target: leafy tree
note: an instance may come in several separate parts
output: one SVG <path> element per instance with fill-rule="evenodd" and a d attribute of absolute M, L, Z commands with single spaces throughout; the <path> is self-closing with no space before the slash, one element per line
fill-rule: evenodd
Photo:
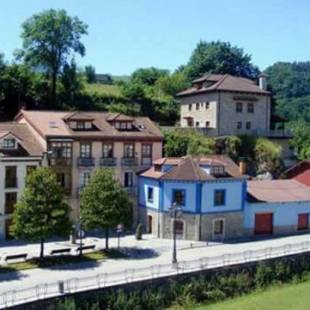
<path fill-rule="evenodd" d="M 127 225 L 131 222 L 132 202 L 127 193 L 116 179 L 111 169 L 97 169 L 92 175 L 90 181 L 81 193 L 81 215 L 86 228 L 91 229 L 100 228 L 105 230 L 106 234 L 106 248 L 108 248 L 109 229 L 114 228 L 121 223 Z"/>
<path fill-rule="evenodd" d="M 141 68 L 136 70 L 132 73 L 131 78 L 132 82 L 139 83 L 151 86 L 155 84 L 157 80 L 161 77 L 166 76 L 170 73 L 168 70 L 151 67 L 152 68 Z"/>
<path fill-rule="evenodd" d="M 214 139 L 211 138 L 206 136 L 200 135 L 196 134 L 198 135 L 191 135 L 191 138 L 188 145 L 187 152 L 190 155 L 198 156 L 201 155 L 206 155 L 213 154 L 215 151 L 215 143 Z"/>
<path fill-rule="evenodd" d="M 165 132 L 164 135 L 165 140 L 164 147 L 164 152 L 165 156 L 170 157 L 174 157 L 185 156 L 188 152 L 187 153 L 189 143 L 191 138 L 189 131 L 180 129 L 175 129 L 177 130 L 169 131 Z"/>
<path fill-rule="evenodd" d="M 243 49 L 236 46 L 232 46 L 229 42 L 211 41 L 213 42 L 200 41 L 194 50 L 187 64 L 184 68 L 184 70 L 190 80 L 194 79 L 201 76 L 206 72 L 210 72 L 218 74 L 229 74 L 248 78 L 252 79 L 256 78 L 259 73 L 259 69 L 251 63 L 251 56 L 244 53 Z"/>
<path fill-rule="evenodd" d="M 64 103 L 70 106 L 74 106 L 76 103 L 77 98 L 81 93 L 83 89 L 83 85 L 81 77 L 77 70 L 77 68 L 76 64 L 74 60 L 71 60 L 71 64 L 65 64 L 63 70 L 63 72 L 60 79 L 61 85 L 60 97 L 63 105 Z"/>
<path fill-rule="evenodd" d="M 92 83 L 96 82 L 96 76 L 95 67 L 94 67 L 90 65 L 86 66 L 85 67 L 85 72 L 86 80 L 88 83 Z"/>
<path fill-rule="evenodd" d="M 164 94 L 167 95 L 174 96 L 179 92 L 185 89 L 191 85 L 188 82 L 184 73 L 175 73 L 171 75 L 162 76 L 157 80 L 155 84 L 156 88 Z"/>
<path fill-rule="evenodd" d="M 279 175 L 283 167 L 282 163 L 281 158 L 282 149 L 280 145 L 274 143 L 268 139 L 264 138 L 258 138 L 254 149 L 256 166 L 257 166 L 257 172 L 260 173 L 269 172 L 275 175 Z"/>
<path fill-rule="evenodd" d="M 22 26 L 23 30 L 22 34 L 23 44 L 22 50 L 18 51 L 18 57 L 20 57 L 33 66 L 40 66 L 49 75 L 51 84 L 51 90 L 50 88 L 52 102 L 55 103 L 56 99 L 56 93 L 57 77 L 64 65 L 68 63 L 68 59 L 73 53 L 77 53 L 84 57 L 85 52 L 85 48 L 81 41 L 82 35 L 87 34 L 87 26 L 76 17 L 70 17 L 65 10 L 57 10 L 51 9 L 35 15 L 25 21 Z"/>
<path fill-rule="evenodd" d="M 303 121 L 299 121 L 292 124 L 291 126 L 293 130 L 294 136 L 292 140 L 291 141 L 291 146 L 294 147 L 297 154 L 297 157 L 301 160 L 306 159 L 310 159 L 310 125 L 307 123 Z"/>
<path fill-rule="evenodd" d="M 16 205 L 13 215 L 12 233 L 15 237 L 32 241 L 40 241 L 40 258 L 44 258 L 44 243 L 46 239 L 54 235 L 65 235 L 69 233 L 70 226 L 69 217 L 69 206 L 63 202 L 63 193 L 54 173 L 52 173 L 50 169 L 45 167 L 41 167 L 32 171 L 26 178 L 26 185 L 22 196 Z"/>
<path fill-rule="evenodd" d="M 226 154 L 234 160 L 238 160 L 241 155 L 241 147 L 242 141 L 240 137 L 236 136 L 225 136 L 227 137 L 222 137 L 216 138 L 216 152 L 220 154 Z"/>

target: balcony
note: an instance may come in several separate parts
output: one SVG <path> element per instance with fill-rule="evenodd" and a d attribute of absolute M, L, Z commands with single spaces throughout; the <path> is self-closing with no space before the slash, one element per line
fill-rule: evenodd
<path fill-rule="evenodd" d="M 18 183 L 17 178 L 6 178 L 5 181 L 5 187 L 6 189 L 11 188 L 16 188 L 18 187 Z"/>
<path fill-rule="evenodd" d="M 95 166 L 95 159 L 93 158 L 82 158 L 80 156 L 77 160 L 77 166 L 80 167 L 91 167 Z"/>
<path fill-rule="evenodd" d="M 152 164 L 152 158 L 142 158 L 141 161 L 142 166 L 151 166 Z"/>
<path fill-rule="evenodd" d="M 60 157 L 56 158 L 51 157 L 50 160 L 50 165 L 53 166 L 71 166 L 72 164 L 72 159 L 70 158 L 66 158 Z"/>
<path fill-rule="evenodd" d="M 121 161 L 121 165 L 124 167 L 133 167 L 138 166 L 138 158 L 134 157 L 130 158 L 127 158 L 123 157 Z"/>
<path fill-rule="evenodd" d="M 101 158 L 100 161 L 100 166 L 103 167 L 113 167 L 117 165 L 117 159 L 113 157 L 107 157 L 105 158 Z"/>

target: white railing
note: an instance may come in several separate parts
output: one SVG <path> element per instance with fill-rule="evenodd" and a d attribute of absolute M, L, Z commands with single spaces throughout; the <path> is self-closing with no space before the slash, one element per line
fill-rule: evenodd
<path fill-rule="evenodd" d="M 257 250 L 249 250 L 236 253 L 228 253 L 217 256 L 200 258 L 200 259 L 188 261 L 179 261 L 176 265 L 168 264 L 162 264 L 139 268 L 128 269 L 120 272 L 102 273 L 87 277 L 73 278 L 52 283 L 45 283 L 24 289 L 16 290 L 11 290 L 4 293 L 0 294 L 0 307 L 1 309 L 43 299 L 65 295 L 71 293 L 81 292 L 118 285 L 170 276 L 204 270 L 244 263 L 252 262 L 306 252 L 310 251 L 310 241 L 305 241 L 300 243 L 283 245 L 278 247 L 268 247 Z"/>

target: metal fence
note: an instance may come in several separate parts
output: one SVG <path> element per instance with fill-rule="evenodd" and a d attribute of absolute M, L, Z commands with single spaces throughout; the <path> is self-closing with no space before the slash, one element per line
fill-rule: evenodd
<path fill-rule="evenodd" d="M 185 261 L 179 261 L 176 265 L 168 264 L 161 264 L 140 268 L 128 269 L 123 271 L 110 273 L 101 273 L 87 277 L 73 278 L 52 283 L 45 283 L 24 289 L 16 290 L 11 290 L 4 293 L 0 294 L 0 309 L 29 302 L 58 296 L 108 287 L 115 285 L 119 285 L 146 280 L 156 279 L 173 275 L 184 274 L 192 272 L 245 263 L 252 262 L 289 255 L 307 252 L 310 251 L 310 241 L 303 242 L 294 244 L 288 244 L 276 247 L 268 247 L 256 250 L 248 250 L 243 252 L 222 254 L 218 256 L 206 257 L 195 260 Z"/>

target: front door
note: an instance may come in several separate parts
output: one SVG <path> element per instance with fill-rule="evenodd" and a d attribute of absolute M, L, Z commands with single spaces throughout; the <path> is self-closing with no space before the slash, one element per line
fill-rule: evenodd
<path fill-rule="evenodd" d="M 255 235 L 269 235 L 273 233 L 273 214 L 271 213 L 264 213 L 262 214 L 255 214 L 255 229 L 254 231 Z"/>

